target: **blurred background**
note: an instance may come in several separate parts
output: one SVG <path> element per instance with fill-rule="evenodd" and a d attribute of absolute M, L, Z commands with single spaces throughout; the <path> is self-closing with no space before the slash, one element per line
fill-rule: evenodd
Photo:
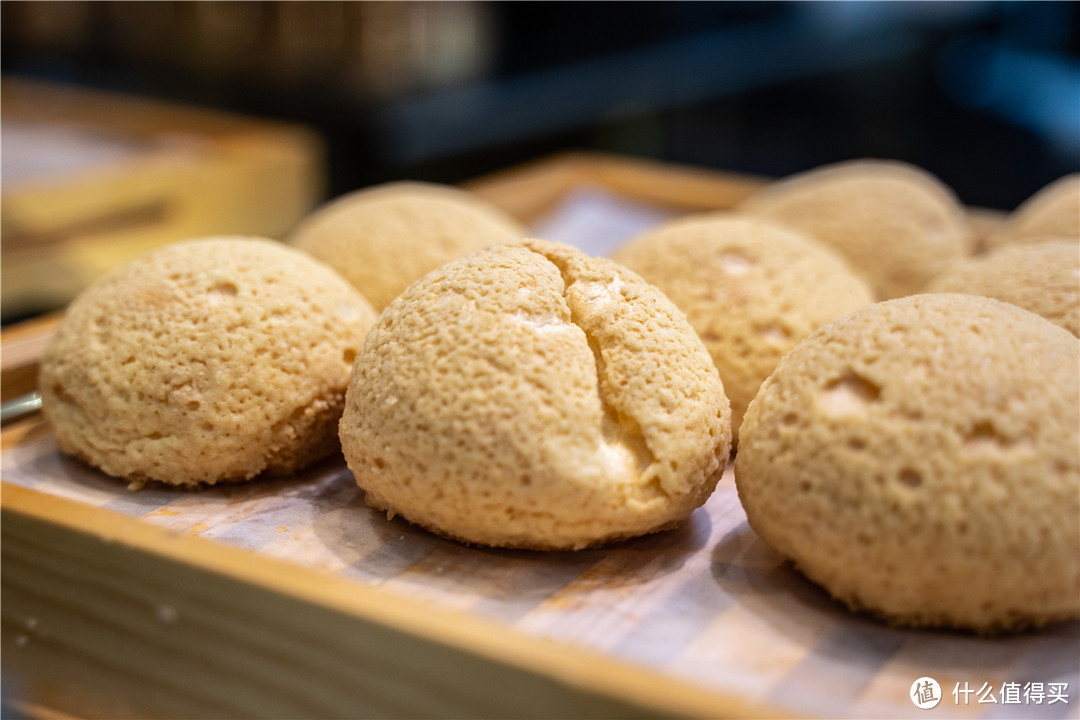
<path fill-rule="evenodd" d="M 320 157 L 306 205 L 370 184 L 405 178 L 455 183 L 567 150 L 586 149 L 764 176 L 782 176 L 834 161 L 862 157 L 898 158 L 922 166 L 942 179 L 968 205 L 1009 210 L 1056 177 L 1080 170 L 1080 3 L 1068 2 L 82 2 L 2 2 L 4 262 L 17 250 L 33 265 L 29 239 L 58 231 L 33 227 L 35 215 L 13 193 L 45 171 L 63 171 L 74 153 L 63 154 L 66 141 L 78 144 L 81 158 L 124 154 L 123 137 L 88 148 L 83 140 L 35 134 L 43 109 L 57 100 L 6 91 L 26 79 L 174 103 L 303 127 Z M 49 307 L 48 295 L 23 302 L 4 301 L 5 323 Z"/>

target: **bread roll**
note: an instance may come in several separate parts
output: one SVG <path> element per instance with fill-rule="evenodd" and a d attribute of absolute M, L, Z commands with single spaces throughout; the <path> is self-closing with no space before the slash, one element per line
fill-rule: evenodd
<path fill-rule="evenodd" d="M 731 434 L 729 405 L 715 367 L 684 316 L 659 290 L 611 260 L 592 258 L 566 245 L 530 240 L 493 247 L 441 267 L 414 284 L 385 310 L 357 356 L 340 431 L 344 455 L 369 504 L 440 534 L 469 543 L 535 549 L 576 549 L 666 529 L 683 520 L 711 494 L 727 463 Z"/>
<path fill-rule="evenodd" d="M 753 530 L 806 574 L 852 608 L 873 612 L 896 624 L 953 627 L 985 632 L 1035 626 L 1080 614 L 1080 340 L 1027 310 L 987 298 L 957 294 L 923 294 L 868 306 L 819 329 L 786 355 L 749 407 L 742 427 L 734 471 L 739 496 Z"/>
<path fill-rule="evenodd" d="M 949 188 L 923 169 L 901 162 L 878 160 L 860 160 L 820 167 L 768 185 L 738 206 L 741 211 L 762 215 L 823 241 L 842 254 L 873 289 L 877 300 L 888 299 L 918 292 L 953 260 L 971 254 L 975 240 L 965 212 Z"/>
<path fill-rule="evenodd" d="M 300 223 L 288 239 L 290 243 L 334 267 L 348 280 L 380 311 L 404 290 L 408 284 L 447 262 L 492 244 L 522 237 L 525 231 L 513 218 L 477 196 L 458 188 L 429 183 L 397 182 L 372 187 L 345 195 L 318 209 Z"/>
<path fill-rule="evenodd" d="M 376 315 L 364 298 L 333 270 L 301 252 L 267 239 L 224 237 L 181 242 L 156 250 L 119 268 L 90 286 L 71 304 L 43 356 L 39 383 L 45 415 L 53 428 L 61 450 L 128 482 L 134 490 L 147 481 L 186 486 L 242 481 L 263 473 L 288 474 L 339 449 L 336 433 L 353 358 Z"/>

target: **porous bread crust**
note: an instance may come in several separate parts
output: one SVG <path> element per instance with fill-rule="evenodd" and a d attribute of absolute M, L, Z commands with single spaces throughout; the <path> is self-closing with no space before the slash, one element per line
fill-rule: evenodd
<path fill-rule="evenodd" d="M 288 242 L 331 265 L 349 280 L 380 312 L 412 282 L 445 263 L 493 244 L 520 238 L 524 235 L 524 228 L 505 212 L 474 194 L 451 186 L 414 182 L 393 182 L 347 194 L 317 209 L 300 223 L 290 236 Z"/>
<path fill-rule="evenodd" d="M 903 625 L 955 627 L 985 632 L 1039 625 L 1080 615 L 1080 378 L 1080 342 L 1066 331 L 1025 310 L 993 299 L 957 294 L 924 294 L 868 306 L 819 329 L 784 357 L 746 412 L 734 469 L 739 496 L 753 530 L 841 601 Z"/>
<path fill-rule="evenodd" d="M 804 235 L 762 219 L 730 213 L 715 213 L 672 221 L 621 246 L 612 256 L 664 292 L 684 312 L 716 364 L 731 406 L 734 441 L 745 409 L 782 356 L 804 337 L 823 324 L 872 302 L 871 290 L 833 249 Z"/>
<path fill-rule="evenodd" d="M 934 293 L 951 292 L 985 296 L 1008 302 L 1040 315 L 1080 337 L 1080 239 L 1058 238 L 1045 238 L 1040 241 L 1002 246 L 985 254 L 958 261 L 930 283 L 925 291 Z"/>
<path fill-rule="evenodd" d="M 114 476 L 129 480 L 133 489 L 148 481 L 184 486 L 243 481 L 262 473 L 288 474 L 337 450 L 336 432 L 353 358 L 376 314 L 363 297 L 329 267 L 276 241 L 246 237 L 218 237 L 179 242 L 151 252 L 119 268 L 89 287 L 72 302 L 44 354 L 39 381 L 44 410 L 62 450 Z"/>
<path fill-rule="evenodd" d="M 526 240 L 487 249 L 437 269 L 413 285 L 384 311 L 357 356 L 340 430 L 343 453 L 369 503 L 446 536 L 475 544 L 536 549 L 576 549 L 665 529 L 685 518 L 711 494 L 725 467 L 730 450 L 730 411 L 718 374 L 702 344 L 676 307 L 658 290 L 611 260 L 589 257 L 568 246 L 536 240 Z"/>
<path fill-rule="evenodd" d="M 1006 219 L 1002 228 L 985 239 L 986 248 L 991 249 L 1009 244 L 1039 242 L 1046 237 L 1059 237 L 1070 238 L 1075 242 L 1080 242 L 1080 172 L 1064 176 L 1042 188 L 1014 210 Z"/>
<path fill-rule="evenodd" d="M 975 238 L 965 212 L 950 189 L 925 170 L 906 163 L 881 160 L 857 160 L 820 167 L 767 185 L 738 206 L 739 211 L 765 216 L 824 242 L 837 250 L 874 290 L 876 299 L 889 299 L 918 292 L 953 260 L 971 254 Z"/>

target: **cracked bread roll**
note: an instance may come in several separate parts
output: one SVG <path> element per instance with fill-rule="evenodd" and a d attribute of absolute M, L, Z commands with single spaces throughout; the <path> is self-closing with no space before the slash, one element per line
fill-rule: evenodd
<path fill-rule="evenodd" d="M 342 196 L 317 209 L 300 223 L 287 241 L 334 267 L 364 295 L 379 312 L 383 309 L 413 281 L 447 262 L 488 246 L 522 237 L 525 231 L 519 223 L 496 206 L 469 192 L 452 186 L 415 182 L 395 182 L 368 188 Z"/>
<path fill-rule="evenodd" d="M 611 260 L 590 257 L 564 244 L 525 240 L 493 247 L 446 265 L 416 282 L 384 311 L 357 356 L 340 427 L 341 443 L 348 465 L 370 504 L 442 535 L 469 543 L 531 549 L 577 549 L 673 527 L 709 498 L 725 467 L 730 450 L 730 412 L 722 383 L 704 347 L 679 310 L 658 290 Z"/>
<path fill-rule="evenodd" d="M 746 408 L 782 356 L 800 340 L 825 323 L 872 302 L 871 290 L 834 250 L 808 237 L 762 219 L 722 213 L 673 221 L 620 247 L 612 256 L 664 292 L 685 314 L 714 360 L 731 404 L 733 433 L 737 442 L 738 428 Z"/>
<path fill-rule="evenodd" d="M 871 305 L 821 328 L 786 355 L 747 410 L 734 467 L 738 494 L 754 531 L 807 575 L 852 608 L 866 610 L 902 625 L 958 627 L 987 633 L 1080 617 L 1080 341 L 1068 332 L 1023 309 L 988 298 L 957 294 L 925 294 Z"/>
<path fill-rule="evenodd" d="M 930 283 L 925 291 L 930 293 L 951 292 L 985 296 L 1008 302 L 1035 313 L 1064 328 L 1076 336 L 1080 336 L 1080 239 L 1047 238 L 1042 240 L 1002 246 L 985 254 L 958 261 Z"/>
<path fill-rule="evenodd" d="M 1080 242 L 1080 172 L 1062 177 L 1043 187 L 1014 210 L 1006 219 L 999 231 L 990 235 L 985 241 L 988 250 L 1008 244 L 1038 242 L 1047 236 L 1070 238 L 1075 242 Z"/>
<path fill-rule="evenodd" d="M 869 283 L 879 301 L 918 292 L 953 260 L 972 254 L 974 234 L 964 210 L 950 189 L 929 173 L 908 163 L 880 160 L 858 160 L 823 166 L 770 184 L 740 204 L 739 211 L 765 216 L 828 244 L 845 257 L 853 269 Z"/>
<path fill-rule="evenodd" d="M 327 266 L 274 240 L 242 237 L 219 237 L 180 242 L 152 252 L 114 270 L 81 293 L 69 307 L 44 353 L 39 380 L 44 414 L 52 425 L 61 450 L 128 482 L 134 490 L 147 481 L 186 486 L 242 481 L 263 473 L 288 474 L 339 449 L 336 432 L 354 356 L 376 314 L 358 291 Z"/>

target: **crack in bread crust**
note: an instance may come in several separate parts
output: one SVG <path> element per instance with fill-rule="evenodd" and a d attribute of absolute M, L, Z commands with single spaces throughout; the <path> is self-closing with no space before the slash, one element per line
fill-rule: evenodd
<path fill-rule="evenodd" d="M 632 458 L 636 474 L 640 478 L 650 475 L 649 471 L 656 462 L 656 458 L 643 434 L 639 421 L 620 406 L 614 384 L 609 381 L 607 364 L 601 343 L 594 329 L 595 319 L 571 291 L 572 287 L 580 283 L 566 263 L 554 256 L 541 252 L 535 248 L 529 248 L 557 268 L 563 281 L 563 297 L 570 312 L 570 322 L 582 331 L 594 358 L 596 378 L 596 391 L 603 413 L 600 431 L 602 439 L 610 445 L 619 447 Z M 618 289 L 618 278 L 606 285 L 595 282 L 590 283 L 590 289 L 596 288 L 594 292 L 587 293 L 590 299 L 612 294 L 612 288 Z M 668 496 L 662 485 L 654 477 L 639 486 L 647 494 Z M 608 301 L 617 302 L 621 300 L 608 297 Z"/>

